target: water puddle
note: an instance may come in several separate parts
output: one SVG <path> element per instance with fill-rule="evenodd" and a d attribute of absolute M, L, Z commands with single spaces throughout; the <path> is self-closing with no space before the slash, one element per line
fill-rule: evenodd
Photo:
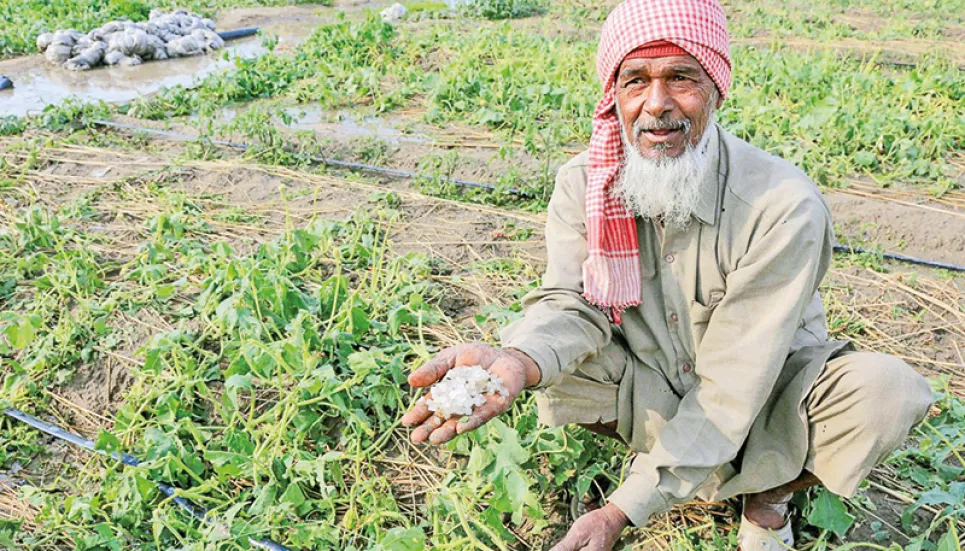
<path fill-rule="evenodd" d="M 263 37 L 256 36 L 228 42 L 226 48 L 217 54 L 145 63 L 135 67 L 101 67 L 87 72 L 75 72 L 49 65 L 41 55 L 0 61 L 0 75 L 5 75 L 14 81 L 15 88 L 0 91 L 0 116 L 9 115 L 21 116 L 40 113 L 46 105 L 57 104 L 71 97 L 86 101 L 126 102 L 161 89 L 178 85 L 189 86 L 206 75 L 232 67 L 234 58 L 250 58 L 262 55 L 267 51 L 263 44 Z M 283 28 L 263 27 L 263 29 L 278 35 L 279 40 L 278 49 L 290 48 L 309 36 L 315 24 L 287 26 Z"/>
<path fill-rule="evenodd" d="M 340 112 L 335 115 L 317 108 L 304 108 L 295 107 L 285 109 L 294 120 L 289 127 L 295 130 L 310 130 L 319 135 L 326 135 L 342 138 L 374 138 L 393 144 L 404 143 L 423 143 L 430 141 L 428 137 L 414 132 L 404 131 L 396 127 L 391 121 L 381 117 L 368 116 L 360 118 L 350 113 Z"/>
<path fill-rule="evenodd" d="M 297 131 L 312 131 L 317 135 L 346 140 L 357 138 L 373 138 L 395 145 L 402 143 L 426 143 L 432 141 L 429 136 L 409 129 L 412 124 L 412 120 L 399 117 L 358 116 L 348 111 L 334 112 L 311 106 L 293 106 L 280 108 L 292 123 L 286 125 L 283 121 L 280 112 L 272 117 L 277 127 Z M 219 110 L 211 122 L 216 128 L 231 124 L 242 112 L 238 107 L 227 107 Z M 202 120 L 197 116 L 192 116 L 187 119 L 192 125 L 196 125 Z"/>

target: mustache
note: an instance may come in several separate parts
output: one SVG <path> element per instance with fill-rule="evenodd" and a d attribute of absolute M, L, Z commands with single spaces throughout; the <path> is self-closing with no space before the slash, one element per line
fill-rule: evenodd
<path fill-rule="evenodd" d="M 634 122 L 633 128 L 634 138 L 639 138 L 640 134 L 647 131 L 662 130 L 681 130 L 685 135 L 690 133 L 692 128 L 692 122 L 688 119 L 664 119 L 660 118 L 656 119 L 643 120 L 639 119 Z"/>

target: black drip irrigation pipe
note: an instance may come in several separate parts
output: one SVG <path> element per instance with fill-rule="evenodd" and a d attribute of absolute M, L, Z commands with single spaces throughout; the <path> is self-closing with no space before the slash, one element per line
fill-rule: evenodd
<path fill-rule="evenodd" d="M 418 173 L 408 171 L 375 166 L 362 163 L 356 163 L 315 156 L 299 154 L 294 154 L 297 158 L 337 168 L 358 171 L 365 171 L 405 179 L 415 179 L 419 177 Z M 162 136 L 181 141 L 196 141 L 199 137 L 163 130 L 104 120 L 92 120 L 93 124 L 106 127 L 140 132 Z M 452 178 L 440 178 L 442 182 L 454 184 L 461 187 L 497 191 L 496 186 Z M 244 151 L 251 149 L 249 144 L 204 138 L 206 142 L 219 146 Z M 535 194 L 514 188 L 509 188 L 504 191 L 525 198 L 533 198 Z"/>
<path fill-rule="evenodd" d="M 259 27 L 248 27 L 250 28 L 244 28 L 216 33 L 224 40 L 231 40 L 255 35 L 259 31 Z"/>
<path fill-rule="evenodd" d="M 914 264 L 934 268 L 938 268 L 952 271 L 965 272 L 965 266 L 940 262 L 926 260 L 900 254 L 892 253 L 871 251 L 858 247 L 854 247 L 846 245 L 836 244 L 833 251 L 837 252 L 851 254 L 878 254 L 885 259 Z"/>
<path fill-rule="evenodd" d="M 300 157 L 319 163 L 339 168 L 372 172 L 397 177 L 409 179 L 417 178 L 419 175 L 413 172 L 318 157 L 300 155 Z M 93 124 L 106 127 L 141 132 L 163 136 L 179 140 L 196 140 L 198 137 L 168 131 L 103 120 L 92 120 Z M 894 253 L 880 253 L 883 258 L 896 261 L 959 272 L 965 272 L 965 266 L 931 261 Z M 456 179 L 443 179 L 443 181 L 463 187 L 496 191 L 496 186 Z M 877 254 L 858 247 L 837 244 L 833 246 L 835 252 L 853 254 Z M 208 140 L 212 144 L 245 151 L 251 147 L 247 144 L 216 140 Z M 532 193 L 522 191 L 511 187 L 507 191 L 522 197 L 533 197 Z"/>
<path fill-rule="evenodd" d="M 919 67 L 922 65 L 920 63 L 897 61 L 876 61 L 877 64 L 881 65 L 890 66 L 908 69 L 914 69 Z M 958 65 L 954 67 L 961 71 L 965 72 L 965 65 Z"/>
<path fill-rule="evenodd" d="M 5 415 L 17 420 L 45 433 L 72 444 L 98 454 L 111 457 L 126 466 L 135 467 L 140 466 L 140 460 L 126 453 L 116 452 L 109 453 L 95 448 L 95 443 L 60 427 L 43 421 L 13 408 L 4 410 Z M 230 532 L 226 526 L 218 523 L 217 517 L 210 516 L 207 510 L 187 499 L 176 495 L 176 488 L 167 484 L 154 482 L 158 489 L 192 517 L 220 531 L 226 536 L 230 536 Z M 270 551 L 293 551 L 268 539 L 256 539 L 249 536 L 247 540 L 254 548 Z"/>

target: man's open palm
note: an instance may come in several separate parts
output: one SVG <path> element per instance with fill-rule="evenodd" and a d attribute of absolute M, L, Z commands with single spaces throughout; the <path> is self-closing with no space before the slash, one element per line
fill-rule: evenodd
<path fill-rule="evenodd" d="M 502 380 L 508 394 L 504 395 L 497 393 L 487 395 L 485 404 L 477 407 L 467 419 L 456 417 L 446 420 L 430 412 L 424 400 L 419 400 L 413 408 L 402 417 L 402 424 L 415 428 L 410 437 L 412 442 L 419 443 L 427 440 L 434 445 L 444 444 L 458 435 L 475 429 L 509 408 L 513 401 L 527 384 L 527 367 L 519 354 L 480 343 L 468 343 L 443 350 L 434 358 L 409 375 L 408 381 L 411 386 L 417 388 L 428 388 L 443 378 L 448 371 L 457 367 L 479 365 Z M 428 391 L 424 397 L 432 397 Z"/>

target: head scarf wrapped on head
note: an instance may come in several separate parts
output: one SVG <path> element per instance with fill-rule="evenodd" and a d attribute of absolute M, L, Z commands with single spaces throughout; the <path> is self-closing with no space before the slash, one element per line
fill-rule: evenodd
<path fill-rule="evenodd" d="M 589 174 L 586 198 L 588 257 L 583 266 L 584 297 L 603 311 L 615 323 L 620 324 L 623 310 L 640 304 L 641 283 L 639 249 L 634 216 L 610 189 L 623 163 L 622 129 L 615 108 L 615 75 L 625 58 L 660 57 L 679 54 L 681 50 L 697 60 L 713 80 L 722 97 L 726 97 L 730 85 L 731 65 L 726 18 L 718 0 L 626 0 L 608 16 L 603 28 L 597 58 L 597 72 L 603 86 L 603 97 L 595 110 L 589 153 Z"/>

